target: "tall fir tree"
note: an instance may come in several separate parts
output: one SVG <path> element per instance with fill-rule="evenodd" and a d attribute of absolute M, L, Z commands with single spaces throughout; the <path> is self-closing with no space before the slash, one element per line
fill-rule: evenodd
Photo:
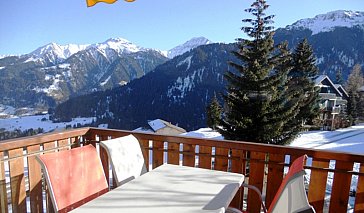
<path fill-rule="evenodd" d="M 351 119 L 353 125 L 354 124 L 358 121 L 359 118 L 364 118 L 364 95 L 359 90 L 364 84 L 364 80 L 363 75 L 360 64 L 356 64 L 353 68 L 353 69 L 349 75 L 345 88 L 348 92 L 349 96 L 347 107 L 347 111 L 348 115 L 352 120 Z"/>
<path fill-rule="evenodd" d="M 356 121 L 358 117 L 357 110 L 357 99 L 358 101 L 357 95 L 356 93 L 352 91 L 348 91 L 349 98 L 347 104 L 347 108 L 346 110 L 350 124 L 351 125 L 355 125 Z"/>
<path fill-rule="evenodd" d="M 286 144 L 293 138 L 296 133 L 291 131 L 289 125 L 297 113 L 297 103 L 291 101 L 293 96 L 293 92 L 288 90 L 287 79 L 288 72 L 291 70 L 290 55 L 286 44 L 279 45 L 279 49 L 275 48 L 273 38 L 272 15 L 266 15 L 265 11 L 269 6 L 265 0 L 256 0 L 246 12 L 250 13 L 255 19 L 244 19 L 243 22 L 252 25 L 241 28 L 252 40 L 237 38 L 239 49 L 233 53 L 242 63 L 229 63 L 235 70 L 226 73 L 226 78 L 228 82 L 227 93 L 224 97 L 226 105 L 224 116 L 221 122 L 222 126 L 219 130 L 226 139 L 249 141 L 261 143 L 278 144 Z"/>
<path fill-rule="evenodd" d="M 319 113 L 319 104 L 320 100 L 319 93 L 319 88 L 315 87 L 315 78 L 317 78 L 318 73 L 318 69 L 315 64 L 316 60 L 313 54 L 313 50 L 309 43 L 308 43 L 307 39 L 303 39 L 296 47 L 294 51 L 292 59 L 293 67 L 289 74 L 289 86 L 291 90 L 295 90 L 297 94 L 294 98 L 299 104 L 299 111 L 294 121 L 303 124 L 315 118 Z M 300 130 L 302 130 L 303 125 L 299 126 L 297 123 L 297 127 L 301 127 Z"/>
<path fill-rule="evenodd" d="M 222 111 L 222 107 L 221 107 L 217 98 L 215 94 L 210 103 L 207 107 L 207 125 L 215 131 L 220 124 L 220 123 Z"/>

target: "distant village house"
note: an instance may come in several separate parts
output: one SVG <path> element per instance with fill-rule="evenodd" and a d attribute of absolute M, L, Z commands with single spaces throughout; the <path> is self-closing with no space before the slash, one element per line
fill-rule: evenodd
<path fill-rule="evenodd" d="M 160 134 L 174 135 L 178 135 L 184 133 L 186 133 L 186 130 L 161 119 L 154 119 L 156 120 L 148 121 L 148 125 L 144 127 L 138 127 L 140 128 L 133 130 L 135 131 L 148 132 Z"/>

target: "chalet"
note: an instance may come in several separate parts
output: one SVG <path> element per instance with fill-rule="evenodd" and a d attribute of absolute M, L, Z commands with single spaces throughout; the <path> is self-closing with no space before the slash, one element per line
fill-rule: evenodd
<path fill-rule="evenodd" d="M 319 119 L 321 122 L 323 129 L 329 130 L 333 130 L 340 125 L 342 121 L 339 115 L 345 113 L 348 98 L 348 94 L 342 85 L 333 83 L 328 76 L 324 75 L 319 75 L 315 81 L 315 85 L 320 88 L 319 96 L 321 100 L 320 103 L 320 115 Z"/>
<path fill-rule="evenodd" d="M 144 132 L 148 132 L 160 134 L 173 135 L 178 135 L 186 132 L 186 130 L 161 119 L 157 119 L 149 121 L 148 122 L 148 126 L 139 128 L 134 130 L 135 131 Z"/>

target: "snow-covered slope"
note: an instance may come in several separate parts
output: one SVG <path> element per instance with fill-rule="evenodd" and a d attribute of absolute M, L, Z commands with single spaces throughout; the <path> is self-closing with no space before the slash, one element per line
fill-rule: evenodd
<path fill-rule="evenodd" d="M 360 25 L 364 27 L 364 12 L 345 10 L 339 10 L 337 11 L 329 12 L 325 14 L 318 15 L 313 18 L 309 18 L 300 20 L 291 25 L 289 25 L 285 28 L 289 30 L 294 29 L 307 29 L 311 30 L 313 35 L 321 32 L 325 32 L 332 31 L 336 27 L 351 27 L 356 25 Z"/>
<path fill-rule="evenodd" d="M 28 54 L 27 53 L 28 58 L 25 62 L 34 61 L 43 61 L 50 62 L 54 64 L 60 63 L 72 55 L 83 50 L 92 49 L 102 54 L 107 58 L 114 57 L 114 51 L 118 54 L 127 53 L 133 53 L 143 51 L 152 50 L 150 49 L 141 47 L 123 38 L 111 38 L 102 43 L 90 44 L 72 44 L 62 45 L 55 43 L 51 43 L 43 46 Z M 167 51 L 154 50 L 170 58 L 180 55 L 198 46 L 213 43 L 206 38 L 202 37 L 195 37 L 190 40 Z"/>
<path fill-rule="evenodd" d="M 173 58 L 176 56 L 181 55 L 186 52 L 201 45 L 204 45 L 212 43 L 211 41 L 204 37 L 197 37 L 193 38 L 183 44 L 177 46 L 168 51 L 167 56 L 169 58 Z"/>
<path fill-rule="evenodd" d="M 0 119 L 0 129 L 2 129 L 6 131 L 14 131 L 18 130 L 23 131 L 31 129 L 35 129 L 42 128 L 45 133 L 48 132 L 56 130 L 62 130 L 66 128 L 67 126 L 71 126 L 71 127 L 79 125 L 84 125 L 92 123 L 96 118 L 92 117 L 85 118 L 83 117 L 75 118 L 71 120 L 73 121 L 67 122 L 61 122 L 57 123 L 51 122 L 53 121 L 49 119 L 49 114 L 44 114 L 46 115 L 37 115 L 20 117 L 16 117 L 5 119 Z"/>
<path fill-rule="evenodd" d="M 61 60 L 63 60 L 76 53 L 85 49 L 89 47 L 91 45 L 77 45 L 75 44 L 61 45 L 54 43 L 50 43 L 37 49 L 29 54 L 28 55 L 30 56 L 27 61 L 36 61 L 42 59 L 46 57 L 52 62 L 55 63 Z"/>
<path fill-rule="evenodd" d="M 27 55 L 29 56 L 28 61 L 32 61 L 45 60 L 54 63 L 58 63 L 66 59 L 72 55 L 80 51 L 92 48 L 103 54 L 106 58 L 110 55 L 109 52 L 115 52 L 119 54 L 126 53 L 132 53 L 146 50 L 148 49 L 140 47 L 125 39 L 121 38 L 111 38 L 102 43 L 91 44 L 81 45 L 74 44 L 60 45 L 55 43 L 51 43 L 44 46 L 40 47 L 34 51 Z"/>

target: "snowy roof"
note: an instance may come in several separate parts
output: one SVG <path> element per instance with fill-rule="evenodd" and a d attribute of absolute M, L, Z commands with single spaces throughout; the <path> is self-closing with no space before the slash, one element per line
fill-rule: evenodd
<path fill-rule="evenodd" d="M 342 93 L 335 85 L 327 75 L 319 75 L 315 80 L 315 85 L 318 86 L 322 86 L 322 83 L 325 79 L 328 80 L 329 84 L 331 85 L 333 89 L 335 89 L 338 94 L 342 97 L 343 95 Z M 346 91 L 345 92 L 346 94 Z"/>
<path fill-rule="evenodd" d="M 335 84 L 335 86 L 340 92 L 344 94 L 348 97 L 349 96 L 347 92 L 344 87 L 340 84 Z"/>
<path fill-rule="evenodd" d="M 187 132 L 184 129 L 174 125 L 169 122 L 165 121 L 161 119 L 156 119 L 148 122 L 149 126 L 153 129 L 154 132 L 158 132 L 157 131 L 166 127 L 169 127 L 177 130 L 181 132 Z"/>
<path fill-rule="evenodd" d="M 148 133 L 152 133 L 154 132 L 150 129 L 142 127 L 140 127 L 132 131 L 137 132 L 143 132 Z"/>
<path fill-rule="evenodd" d="M 140 127 L 132 131 L 138 132 L 142 132 L 153 133 L 158 131 L 159 130 L 167 127 L 175 129 L 179 131 L 180 132 L 186 132 L 184 129 L 174 125 L 169 122 L 165 121 L 161 119 L 156 119 L 154 120 L 148 121 L 148 125 L 143 127 Z"/>
<path fill-rule="evenodd" d="M 321 84 L 321 83 L 325 78 L 329 78 L 328 77 L 327 75 L 319 75 L 315 80 L 315 85 L 317 85 Z"/>
<path fill-rule="evenodd" d="M 148 122 L 149 125 L 155 132 L 158 131 L 158 130 L 163 128 L 166 127 L 165 121 L 164 121 L 160 119 L 156 119 Z"/>

